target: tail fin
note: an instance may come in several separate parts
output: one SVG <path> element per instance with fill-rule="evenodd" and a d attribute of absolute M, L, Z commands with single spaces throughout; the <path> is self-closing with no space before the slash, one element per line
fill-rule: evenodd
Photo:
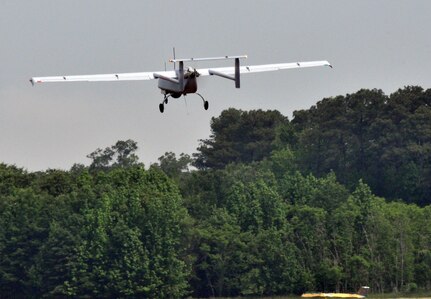
<path fill-rule="evenodd" d="M 175 47 L 173 47 L 173 58 L 175 61 L 176 58 Z M 176 63 L 174 60 L 174 71 L 176 71 Z"/>
<path fill-rule="evenodd" d="M 367 286 L 361 286 L 359 290 L 356 292 L 360 295 L 365 296 L 368 294 L 370 288 Z"/>

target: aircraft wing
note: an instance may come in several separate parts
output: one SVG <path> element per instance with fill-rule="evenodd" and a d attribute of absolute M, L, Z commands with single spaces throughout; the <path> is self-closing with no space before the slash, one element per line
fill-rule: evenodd
<path fill-rule="evenodd" d="M 124 73 L 103 74 L 89 75 L 72 75 L 41 77 L 34 77 L 29 80 L 33 85 L 37 83 L 71 82 L 91 82 L 114 81 L 150 80 L 160 78 L 169 78 L 176 79 L 178 74 L 174 71 L 162 71 L 158 72 L 146 72 Z M 311 61 L 307 62 L 284 63 L 260 65 L 240 66 L 240 74 L 272 71 L 301 68 L 323 66 L 328 66 L 332 67 L 328 61 Z M 216 68 L 196 69 L 201 76 L 215 75 L 215 73 L 227 75 L 231 75 L 235 74 L 235 67 L 220 67 Z"/>
<path fill-rule="evenodd" d="M 286 63 L 272 64 L 260 65 L 240 66 L 240 74 L 253 73 L 260 72 L 275 71 L 287 69 L 293 69 L 311 67 L 324 66 L 328 66 L 332 68 L 331 64 L 327 61 L 310 61 L 308 62 L 302 62 Z M 202 76 L 213 75 L 213 71 L 219 73 L 227 75 L 231 75 L 235 74 L 235 67 L 218 67 L 220 68 L 197 69 L 198 73 Z"/>
<path fill-rule="evenodd" d="M 36 83 L 66 82 L 90 82 L 113 81 L 123 81 L 144 80 L 148 80 L 155 79 L 161 76 L 172 78 L 176 78 L 177 76 L 175 71 L 163 71 L 159 72 L 147 72 L 125 73 L 102 74 L 90 75 L 75 75 L 71 76 L 67 75 L 63 76 L 38 77 L 34 77 L 29 80 L 33 85 Z"/>

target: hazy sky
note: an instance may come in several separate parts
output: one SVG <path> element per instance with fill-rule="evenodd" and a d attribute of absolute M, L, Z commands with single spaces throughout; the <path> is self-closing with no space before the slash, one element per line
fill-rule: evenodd
<path fill-rule="evenodd" d="M 86 156 L 97 148 L 105 148 L 120 140 L 132 139 L 138 142 L 140 159 L 148 166 L 167 151 L 192 154 L 199 144 L 199 139 L 209 138 L 211 117 L 219 116 L 222 110 L 232 107 L 239 109 L 275 109 L 291 118 L 293 110 L 306 109 L 325 97 L 354 93 L 361 88 L 378 88 L 389 94 L 406 85 L 419 85 L 425 88 L 431 88 L 431 1 L 345 1 L 253 1 L 249 0 L 223 1 L 150 1 L 134 0 L 122 1 L 100 0 L 49 1 L 2 0 L 0 6 L 0 161 L 33 171 L 54 168 L 68 169 L 75 163 L 90 164 Z M 241 89 L 235 89 L 232 81 L 213 77 L 200 79 L 199 91 L 210 103 L 210 109 L 204 112 L 201 99 L 195 95 L 170 101 L 162 115 L 157 109 L 162 97 L 155 81 L 49 84 L 32 87 L 28 80 L 33 76 L 66 75 L 164 70 L 164 64 L 172 55 L 172 46 L 176 47 L 177 57 L 202 57 L 249 54 L 245 64 L 260 64 L 314 60 L 329 60 L 335 68 L 316 68 L 244 75 L 241 79 Z M 198 67 L 223 66 L 227 62 L 200 63 Z"/>

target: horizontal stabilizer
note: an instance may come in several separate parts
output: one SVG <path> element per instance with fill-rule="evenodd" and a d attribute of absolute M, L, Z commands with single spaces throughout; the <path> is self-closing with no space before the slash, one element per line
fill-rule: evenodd
<path fill-rule="evenodd" d="M 177 62 L 181 61 L 185 62 L 194 61 L 208 61 L 217 60 L 236 59 L 246 59 L 247 57 L 247 55 L 240 55 L 238 56 L 222 56 L 218 57 L 200 58 L 194 58 L 176 59 L 171 59 L 168 61 L 173 62 Z"/>

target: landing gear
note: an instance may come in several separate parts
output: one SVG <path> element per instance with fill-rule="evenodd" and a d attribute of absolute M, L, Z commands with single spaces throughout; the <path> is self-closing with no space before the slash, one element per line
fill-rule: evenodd
<path fill-rule="evenodd" d="M 168 104 L 168 99 L 170 95 L 165 95 L 164 97 L 164 101 L 163 99 L 162 103 L 159 104 L 159 110 L 162 114 L 164 111 L 164 104 Z"/>
<path fill-rule="evenodd" d="M 209 102 L 205 100 L 201 94 L 197 93 L 195 93 L 199 96 L 200 96 L 203 101 L 204 105 L 204 109 L 207 110 L 208 110 L 209 106 Z"/>
<path fill-rule="evenodd" d="M 168 98 L 171 96 L 175 98 L 177 97 L 174 95 L 168 94 L 166 95 L 165 93 L 162 103 L 159 104 L 159 110 L 162 114 L 164 111 L 164 105 L 167 104 L 168 104 Z M 209 102 L 205 100 L 201 94 L 197 93 L 196 93 L 202 100 L 203 101 L 204 109 L 207 110 L 209 109 Z M 184 96 L 186 95 L 185 93 Z"/>

